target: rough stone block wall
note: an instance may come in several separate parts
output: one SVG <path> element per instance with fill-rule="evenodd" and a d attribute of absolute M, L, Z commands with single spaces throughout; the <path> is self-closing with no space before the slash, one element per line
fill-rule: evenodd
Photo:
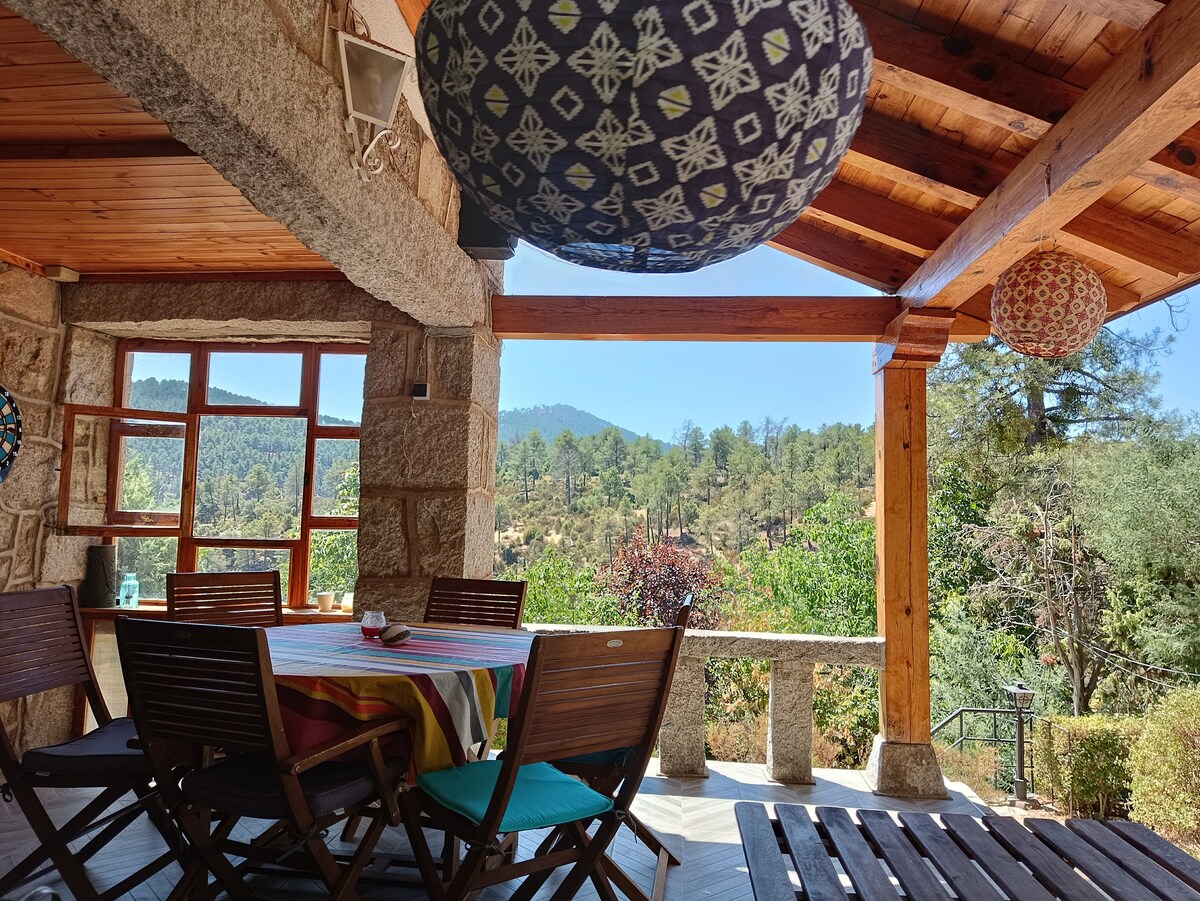
<path fill-rule="evenodd" d="M 24 444 L 6 481 L 0 485 L 0 592 L 67 583 L 78 583 L 83 579 L 88 546 L 94 539 L 53 535 L 62 435 L 62 405 L 66 403 L 111 404 L 115 347 L 112 338 L 61 323 L 59 285 L 13 267 L 0 269 L 0 383 L 12 393 L 23 414 Z M 69 688 L 0 706 L 0 719 L 21 746 L 34 746 L 64 739 L 69 728 L 73 694 Z M 105 437 L 85 428 L 76 438 L 83 452 L 75 465 L 79 496 L 103 503 Z"/>
<path fill-rule="evenodd" d="M 368 356 L 360 456 L 362 483 L 359 543 L 359 578 L 356 588 L 356 609 L 382 609 L 392 618 L 412 621 L 421 618 L 433 576 L 491 577 L 494 553 L 493 528 L 499 382 L 499 342 L 487 329 L 435 329 L 375 322 Z M 428 383 L 431 399 L 419 402 L 410 396 L 414 383 Z"/>

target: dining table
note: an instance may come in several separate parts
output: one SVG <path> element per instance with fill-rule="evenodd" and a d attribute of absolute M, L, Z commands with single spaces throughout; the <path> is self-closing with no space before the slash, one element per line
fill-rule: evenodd
<path fill-rule="evenodd" d="M 377 638 L 365 638 L 357 623 L 331 623 L 266 629 L 283 726 L 293 753 L 298 753 L 370 720 L 405 715 L 415 722 L 410 734 L 398 736 L 399 745 L 385 747 L 386 754 L 408 756 L 412 774 L 466 764 L 470 748 L 490 739 L 494 721 L 516 712 L 522 692 L 525 672 L 534 634 L 521 630 L 463 625 L 411 624 L 411 637 L 402 644 L 387 646 Z"/>

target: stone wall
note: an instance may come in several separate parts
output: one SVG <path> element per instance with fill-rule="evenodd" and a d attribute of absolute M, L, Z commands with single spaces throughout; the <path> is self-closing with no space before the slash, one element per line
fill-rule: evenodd
<path fill-rule="evenodd" d="M 393 619 L 412 620 L 421 617 L 433 576 L 491 577 L 494 553 L 493 527 L 499 381 L 499 342 L 487 329 L 438 330 L 376 322 L 368 355 L 360 457 L 362 486 L 359 540 L 359 578 L 356 590 L 356 609 L 384 609 Z M 411 395 L 414 383 L 429 384 L 430 400 L 414 400 Z"/>
<path fill-rule="evenodd" d="M 0 592 L 68 583 L 78 584 L 84 577 L 86 548 L 94 539 L 58 536 L 53 533 L 62 438 L 62 404 L 67 403 L 110 404 L 113 396 L 114 339 L 62 323 L 58 284 L 14 268 L 0 268 L 0 381 L 15 397 L 23 416 L 24 444 L 5 482 L 0 485 Z M 66 688 L 0 707 L 0 719 L 22 748 L 64 740 L 69 730 L 73 691 Z M 80 456 L 75 473 L 82 495 L 103 491 L 103 439 L 84 430 L 78 439 L 101 451 Z"/>

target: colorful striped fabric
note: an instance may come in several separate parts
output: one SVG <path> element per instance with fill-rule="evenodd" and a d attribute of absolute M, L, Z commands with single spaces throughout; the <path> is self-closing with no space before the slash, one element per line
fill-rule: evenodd
<path fill-rule="evenodd" d="M 412 753 L 410 770 L 428 772 L 466 763 L 466 749 L 488 738 L 494 718 L 509 716 L 518 706 L 533 633 L 483 627 L 412 626 L 413 637 L 403 645 L 388 648 L 376 640 L 364 639 L 358 625 L 337 623 L 271 628 L 267 632 L 280 706 L 292 753 L 297 753 L 372 719 L 403 714 L 416 721 L 411 745 L 389 746 L 389 754 Z"/>

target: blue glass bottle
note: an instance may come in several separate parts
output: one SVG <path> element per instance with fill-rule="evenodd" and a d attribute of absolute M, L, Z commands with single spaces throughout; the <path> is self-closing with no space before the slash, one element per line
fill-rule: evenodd
<path fill-rule="evenodd" d="M 136 573 L 126 573 L 122 581 L 120 592 L 120 606 L 138 607 L 139 603 L 139 596 L 140 588 Z"/>

